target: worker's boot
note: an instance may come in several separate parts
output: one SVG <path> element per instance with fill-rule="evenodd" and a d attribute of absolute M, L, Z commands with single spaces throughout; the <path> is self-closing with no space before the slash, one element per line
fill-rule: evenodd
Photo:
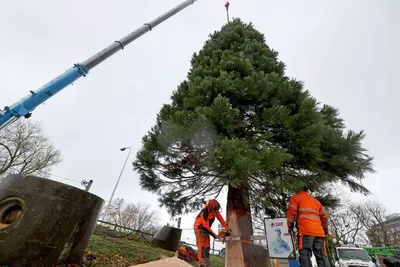
<path fill-rule="evenodd" d="M 211 263 L 209 259 L 210 258 L 206 258 L 202 260 L 204 260 L 204 267 L 212 267 Z"/>
<path fill-rule="evenodd" d="M 208 261 L 203 262 L 205 263 L 201 263 L 199 267 L 211 267 L 211 263 Z"/>

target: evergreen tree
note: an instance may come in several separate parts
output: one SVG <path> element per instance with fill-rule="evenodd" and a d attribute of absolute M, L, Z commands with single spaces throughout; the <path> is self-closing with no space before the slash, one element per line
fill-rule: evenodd
<path fill-rule="evenodd" d="M 278 53 L 267 46 L 263 35 L 250 25 L 236 19 L 211 35 L 200 52 L 193 55 L 187 79 L 181 83 L 171 97 L 172 102 L 163 106 L 158 115 L 156 124 L 143 139 L 143 148 L 138 152 L 134 167 L 139 173 L 142 188 L 158 193 L 160 203 L 173 215 L 200 209 L 204 199 L 217 196 L 223 188 L 228 187 L 228 220 L 232 211 L 250 211 L 250 205 L 257 210 L 263 209 L 268 215 L 275 215 L 278 210 L 286 209 L 288 197 L 304 185 L 317 192 L 329 185 L 341 181 L 352 189 L 364 193 L 369 193 L 357 180 L 361 180 L 366 172 L 372 171 L 372 158 L 367 155 L 361 143 L 365 136 L 363 132 L 345 131 L 345 126 L 336 108 L 326 105 L 321 106 L 303 87 L 303 83 L 285 76 L 285 65 L 277 59 Z M 251 235 L 252 230 L 247 231 L 238 225 L 244 235 Z M 251 220 L 246 222 L 251 225 Z"/>

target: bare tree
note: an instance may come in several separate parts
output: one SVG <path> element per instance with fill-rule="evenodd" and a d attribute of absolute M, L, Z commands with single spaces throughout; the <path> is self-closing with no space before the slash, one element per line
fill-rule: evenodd
<path fill-rule="evenodd" d="M 353 203 L 349 202 L 331 211 L 329 220 L 331 232 L 335 235 L 337 241 L 343 244 L 350 244 L 361 243 L 376 246 L 395 246 L 400 245 L 400 233 L 395 229 L 398 224 L 398 216 L 393 219 L 388 219 L 388 214 L 384 205 L 376 201 L 366 201 L 368 202 Z"/>
<path fill-rule="evenodd" d="M 397 230 L 393 230 L 390 224 L 390 220 L 387 220 L 388 214 L 384 205 L 376 201 L 369 201 L 365 202 L 356 204 L 351 204 L 350 207 L 351 212 L 356 215 L 357 218 L 364 227 L 363 239 L 367 241 L 373 246 L 392 246 L 399 245 L 400 241 L 400 235 Z"/>
<path fill-rule="evenodd" d="M 5 128 L 0 131 L 0 180 L 10 174 L 33 175 L 37 175 L 43 177 L 48 177 L 51 171 L 52 167 L 61 162 L 61 152 L 55 148 L 50 139 L 44 134 L 41 125 L 38 123 L 34 123 L 26 120 L 24 121 L 18 121 Z"/>
<path fill-rule="evenodd" d="M 332 211 L 329 215 L 330 232 L 334 234 L 336 238 L 337 242 L 344 244 L 354 244 L 359 241 L 363 231 L 363 225 L 354 212 L 350 210 L 348 204 L 339 209 Z"/>
<path fill-rule="evenodd" d="M 122 226 L 136 230 L 142 231 L 148 233 L 155 233 L 160 227 L 158 223 L 158 215 L 156 211 L 151 209 L 150 205 L 143 203 L 126 203 L 124 199 L 120 199 L 118 198 L 111 203 L 109 210 L 106 215 L 105 218 L 106 221 L 115 223 Z"/>

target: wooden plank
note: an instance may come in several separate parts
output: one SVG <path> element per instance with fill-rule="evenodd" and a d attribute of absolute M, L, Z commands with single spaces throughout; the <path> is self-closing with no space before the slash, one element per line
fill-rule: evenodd
<path fill-rule="evenodd" d="M 175 257 L 171 257 L 173 258 L 168 258 L 151 262 L 143 264 L 135 265 L 133 266 L 148 267 L 193 267 L 192 265 Z"/>

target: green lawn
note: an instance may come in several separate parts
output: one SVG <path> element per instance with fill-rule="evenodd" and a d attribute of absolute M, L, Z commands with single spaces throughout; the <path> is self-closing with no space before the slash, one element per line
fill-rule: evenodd
<path fill-rule="evenodd" d="M 93 235 L 89 243 L 84 259 L 84 266 L 128 266 L 174 256 L 174 253 L 164 250 L 152 247 L 139 237 L 133 235 L 128 238 L 117 238 Z M 214 267 L 224 267 L 224 258 L 216 256 L 212 256 L 211 261 Z"/>

